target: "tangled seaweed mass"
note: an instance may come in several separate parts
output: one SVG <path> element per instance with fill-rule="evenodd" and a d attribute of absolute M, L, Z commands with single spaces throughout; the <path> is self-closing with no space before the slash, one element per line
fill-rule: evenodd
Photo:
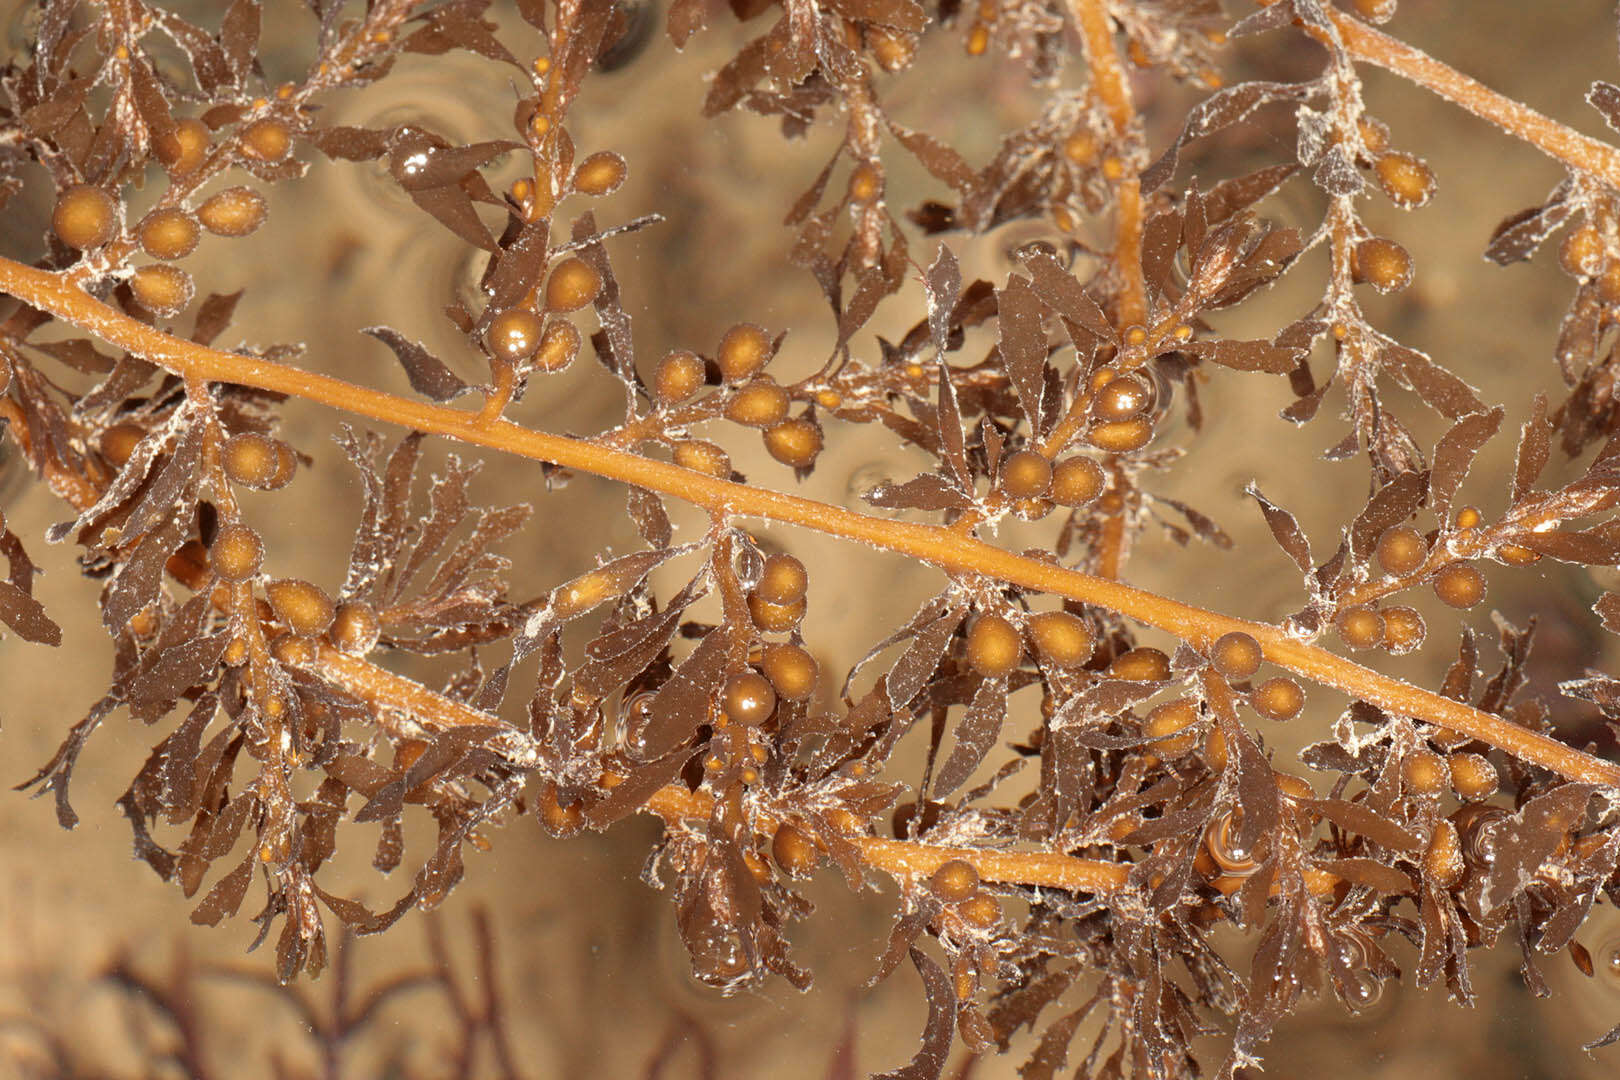
<path fill-rule="evenodd" d="M 673 0 L 666 11 L 628 0 L 274 0 L 229 0 L 192 19 L 142 0 L 41 0 L 26 49 L 0 73 L 0 199 L 48 191 L 32 233 L 0 254 L 0 424 L 64 519 L 39 539 L 4 531 L 0 611 L 13 649 L 61 646 L 60 614 L 35 596 L 36 554 L 82 575 L 116 648 L 110 677 L 25 789 L 49 797 L 70 828 L 74 764 L 103 727 L 128 715 L 156 742 L 119 802 L 140 859 L 191 899 L 190 921 L 214 926 L 249 910 L 283 983 L 327 966 L 330 927 L 372 935 L 450 899 L 468 855 L 528 816 L 559 837 L 651 813 L 664 825 L 644 877 L 667 894 L 695 976 L 728 994 L 771 980 L 811 984 L 791 945 L 812 875 L 834 875 L 876 905 L 886 881 L 899 895 L 871 980 L 914 967 L 928 1000 L 920 1048 L 893 1080 L 940 1078 L 955 1047 L 1023 1054 L 1023 1077 L 1236 1075 L 1304 998 L 1330 996 L 1357 1011 L 1402 977 L 1470 1004 L 1475 950 L 1509 948 L 1533 991 L 1559 952 L 1589 977 L 1620 969 L 1579 939 L 1592 907 L 1620 901 L 1620 680 L 1583 666 L 1528 684 L 1533 627 L 1487 620 L 1487 584 L 1552 563 L 1609 568 L 1620 562 L 1620 150 L 1541 115 L 1383 32 L 1396 0 L 1267 0 L 1229 17 L 1214 0 Z M 709 116 L 749 110 L 788 139 L 841 130 L 833 155 L 786 210 L 779 266 L 814 279 L 829 347 L 813 356 L 746 295 L 706 298 L 715 336 L 647 355 L 615 273 L 664 222 L 616 207 L 638 148 L 576 144 L 570 107 L 604 70 L 659 61 L 658 19 L 677 49 L 707 30 L 743 42 L 706 84 L 671 88 Z M 1476 240 L 1503 267 L 1553 244 L 1572 291 L 1540 393 L 1498 405 L 1482 399 L 1468 353 L 1433 358 L 1374 324 L 1380 296 L 1410 289 L 1417 259 L 1382 223 L 1435 197 L 1436 172 L 1363 104 L 1369 65 L 1452 102 L 1545 154 L 1567 173 L 1546 198 Z M 424 230 L 446 230 L 475 267 L 473 287 L 441 297 L 455 355 L 385 324 L 360 339 L 254 345 L 231 330 L 255 291 L 213 292 L 188 258 L 276 230 L 266 191 L 324 171 L 369 169 Z M 1286 462 L 1349 498 L 1332 527 L 1307 529 L 1262 474 L 1238 498 L 1217 477 L 1232 430 L 1202 431 L 1209 388 L 1242 381 L 1287 386 L 1281 423 L 1333 428 L 1323 460 Z M 542 501 L 572 475 L 613 481 L 640 542 L 582 567 L 537 566 L 548 587 L 516 596 L 508 584 L 531 504 L 477 505 L 479 461 L 522 458 L 521 497 Z M 300 474 L 331 447 L 292 445 L 280 420 L 292 398 L 323 407 L 359 492 L 351 556 L 317 582 L 281 575 L 264 508 L 297 506 Z M 811 605 L 865 603 L 794 542 L 810 532 L 936 572 L 934 595 L 899 614 L 846 672 L 828 666 Z M 1017 74 L 1023 117 L 982 165 L 885 107 L 891 79 L 928 64 Z M 474 142 L 415 123 L 335 123 L 331 104 L 458 51 L 515 99 Z M 1293 614 L 1260 622 L 1134 585 L 1130 553 L 1148 529 L 1208 555 L 1297 570 Z M 796 493 L 826 452 L 861 426 L 926 466 L 865 488 L 857 509 Z M 601 431 L 543 430 L 523 411 L 577 365 L 623 393 L 618 417 Z M 1289 128 L 1230 174 L 1193 176 L 1184 160 L 1261 122 Z M 1286 279 L 1317 274 L 1305 304 L 1265 328 L 1220 314 Z M 303 77 L 275 84 L 258 55 L 267 18 L 303 25 Z M 363 848 L 395 898 L 365 904 L 330 883 L 337 849 Z M 1233 81 L 1230 41 L 1293 55 L 1293 79 Z M 459 657 L 457 674 L 433 686 L 400 673 L 402 654 Z M 966 253 L 980 234 L 1020 238 L 991 281 Z M 1236 546 L 1215 513 L 1263 518 L 1276 547 Z M 389 370 L 351 383 L 321 370 L 337 350 Z M 1430 686 L 1385 661 L 1424 650 L 1445 655 Z M 1282 722 L 1320 726 L 1297 757 L 1267 744 Z M 1516 427 L 1516 455 L 1504 474 L 1470 467 Z M 1587 102 L 1620 129 L 1620 85 L 1593 82 Z M 1620 633 L 1620 595 L 1593 585 L 1595 624 Z M 1215 506 L 1202 510 L 1160 489 L 1189 472 Z M 1274 212 L 1282 192 L 1314 209 L 1303 227 Z M 1196 101 L 1173 128 L 1152 113 Z"/>

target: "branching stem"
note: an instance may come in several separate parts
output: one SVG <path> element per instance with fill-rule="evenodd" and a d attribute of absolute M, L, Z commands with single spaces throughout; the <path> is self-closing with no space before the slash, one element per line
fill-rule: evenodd
<path fill-rule="evenodd" d="M 1620 189 L 1620 149 L 1584 135 L 1496 91 L 1424 53 L 1329 6 L 1323 6 L 1339 31 L 1344 46 L 1355 59 L 1382 67 L 1462 107 L 1576 169 L 1600 178 L 1612 188 Z"/>
<path fill-rule="evenodd" d="M 1140 623 L 1160 628 L 1203 650 L 1223 633 L 1240 629 L 1254 636 L 1271 662 L 1396 714 L 1409 716 L 1475 738 L 1570 779 L 1620 788 L 1620 765 L 1603 761 L 1504 719 L 1364 667 L 1267 624 L 1226 616 L 1134 587 L 1003 550 L 945 527 L 887 520 L 789 494 L 731 482 L 585 440 L 536 431 L 502 420 L 487 423 L 479 414 L 402 397 L 255 357 L 225 352 L 174 337 L 116 311 L 54 274 L 0 257 L 0 290 L 191 380 L 223 381 L 289 394 L 358 415 L 625 482 L 695 504 L 713 513 L 758 518 L 794 525 L 916 558 L 950 572 L 978 575 L 1108 608 Z"/>
<path fill-rule="evenodd" d="M 1147 319 L 1146 285 L 1142 262 L 1143 206 L 1135 154 L 1126 153 L 1104 159 L 1104 172 L 1112 182 L 1115 195 L 1115 243 L 1114 260 L 1122 286 L 1118 302 L 1118 319 L 1121 327 L 1144 324 Z M 1134 124 L 1136 112 L 1127 76 L 1116 44 L 1113 26 L 1104 0 L 1068 0 L 1089 63 L 1093 89 L 1107 109 L 1115 141 L 1123 144 L 1135 137 Z"/>

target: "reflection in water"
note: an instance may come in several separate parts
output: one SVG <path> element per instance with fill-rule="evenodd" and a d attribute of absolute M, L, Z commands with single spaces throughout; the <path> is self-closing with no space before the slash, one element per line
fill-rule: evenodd
<path fill-rule="evenodd" d="M 1562 1015 L 1567 1015 L 1567 1023 L 1557 1037 L 1584 1042 L 1599 1037 L 1620 1022 L 1620 912 L 1611 906 L 1595 905 L 1575 941 L 1585 948 L 1592 967 L 1589 976 L 1575 955 L 1566 955 L 1538 958 Z"/>
<path fill-rule="evenodd" d="M 892 481 L 896 470 L 889 464 L 883 461 L 873 461 L 862 464 L 851 471 L 845 485 L 843 502 L 846 507 L 864 512 L 893 516 L 895 512 L 874 508 L 864 501 L 863 496 L 878 485 Z"/>
<path fill-rule="evenodd" d="M 339 222 L 347 240 L 331 269 L 334 292 L 327 296 L 328 311 L 346 306 L 338 297 L 364 299 L 355 317 L 366 325 L 388 325 L 420 343 L 470 382 L 485 382 L 488 373 L 459 330 L 440 313 L 455 303 L 476 315 L 485 302 L 477 286 L 488 255 L 464 243 L 421 211 L 397 182 L 386 158 L 364 162 L 342 162 L 311 172 L 309 183 L 318 184 L 319 216 L 310 227 L 328 229 Z M 363 95 L 353 95 L 334 103 L 330 119 L 333 124 L 387 130 L 413 126 L 458 145 L 503 137 L 517 95 L 509 83 L 487 79 L 487 64 L 481 57 L 452 53 L 435 58 L 403 58 L 394 72 Z M 502 223 L 498 207 L 476 206 L 486 226 L 498 234 Z M 499 191 L 502 161 L 498 159 L 483 171 Z"/>
<path fill-rule="evenodd" d="M 655 0 L 618 0 L 614 7 L 623 20 L 623 30 L 597 55 L 596 68 L 599 72 L 608 73 L 623 69 L 645 52 L 659 23 L 659 7 Z"/>
<path fill-rule="evenodd" d="M 502 123 L 517 99 L 507 85 L 484 78 L 485 66 L 480 58 L 453 53 L 434 58 L 432 65 L 401 61 L 398 69 L 364 95 L 350 97 L 333 109 L 332 123 L 384 130 L 410 125 L 438 135 L 457 145 L 510 136 Z M 327 197 L 341 199 L 345 208 L 366 217 L 415 224 L 412 202 L 392 178 L 385 162 L 371 161 L 318 172 L 328 180 Z"/>

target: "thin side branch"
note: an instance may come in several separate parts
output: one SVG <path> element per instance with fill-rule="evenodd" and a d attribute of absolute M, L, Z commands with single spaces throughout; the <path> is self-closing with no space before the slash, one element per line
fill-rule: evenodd
<path fill-rule="evenodd" d="M 1598 177 L 1611 187 L 1620 190 L 1620 149 L 1582 134 L 1494 90 L 1420 51 L 1329 6 L 1324 8 L 1335 23 L 1345 47 L 1354 58 L 1384 68 L 1460 106 L 1579 171 Z"/>
<path fill-rule="evenodd" d="M 1121 143 L 1132 138 L 1136 111 L 1105 0 L 1069 0 L 1069 7 L 1082 40 L 1091 72 L 1092 88 L 1107 108 L 1114 138 Z M 1142 264 L 1143 206 L 1134 153 L 1115 158 L 1118 176 L 1109 176 L 1115 191 L 1115 261 L 1122 285 L 1118 315 L 1121 327 L 1145 324 L 1147 319 L 1146 283 Z"/>

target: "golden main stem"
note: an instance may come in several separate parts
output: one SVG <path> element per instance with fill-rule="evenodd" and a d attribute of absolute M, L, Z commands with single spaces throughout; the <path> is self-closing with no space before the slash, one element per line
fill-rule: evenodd
<path fill-rule="evenodd" d="M 1275 626 L 1227 616 L 1123 584 L 1003 550 L 945 527 L 886 520 L 789 494 L 723 480 L 585 440 L 536 431 L 502 420 L 491 423 L 478 414 L 405 398 L 254 357 L 225 352 L 171 336 L 108 307 L 55 274 L 0 257 L 0 291 L 190 379 L 230 382 L 296 396 L 344 411 L 628 483 L 695 504 L 715 514 L 758 518 L 794 525 L 906 555 L 955 573 L 974 574 L 1104 607 L 1143 624 L 1163 629 L 1201 650 L 1227 631 L 1242 630 L 1254 636 L 1271 662 L 1391 712 L 1412 717 L 1479 739 L 1568 778 L 1620 788 L 1620 768 L 1508 721 L 1364 667 L 1317 646 L 1294 639 Z"/>

